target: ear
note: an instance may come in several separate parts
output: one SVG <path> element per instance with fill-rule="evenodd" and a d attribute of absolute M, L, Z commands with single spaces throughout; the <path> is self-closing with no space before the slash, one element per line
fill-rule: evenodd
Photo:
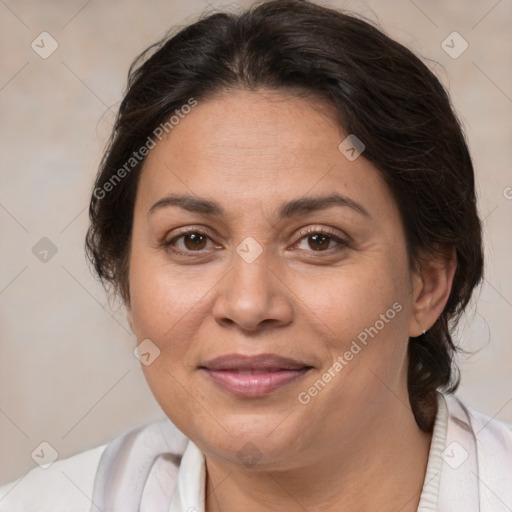
<path fill-rule="evenodd" d="M 449 297 L 457 264 L 455 247 L 444 250 L 442 254 L 425 257 L 420 264 L 420 269 L 414 274 L 412 282 L 412 302 L 409 332 L 409 337 L 416 337 L 420 335 L 425 331 L 431 328 L 443 311 Z"/>

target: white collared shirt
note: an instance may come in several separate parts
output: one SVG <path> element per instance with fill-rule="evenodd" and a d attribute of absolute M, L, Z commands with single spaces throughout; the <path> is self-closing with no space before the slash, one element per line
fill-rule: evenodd
<path fill-rule="evenodd" d="M 54 463 L 47 470 L 37 467 L 16 481 L 0 488 L 0 512 L 204 512 L 206 467 L 203 453 L 166 418 L 121 435 L 107 444 Z M 512 512 L 512 431 L 505 425 L 465 406 L 456 397 L 439 394 L 439 405 L 430 448 L 424 483 L 417 512 Z"/>

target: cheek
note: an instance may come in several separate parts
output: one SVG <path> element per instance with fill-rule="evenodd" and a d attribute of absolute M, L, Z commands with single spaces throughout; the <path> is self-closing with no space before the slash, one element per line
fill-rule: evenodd
<path fill-rule="evenodd" d="M 139 340 L 147 338 L 154 340 L 158 343 L 161 350 L 168 350 L 170 344 L 163 345 L 163 341 L 181 335 L 185 336 L 185 331 L 193 323 L 193 319 L 201 309 L 205 292 L 203 285 L 199 286 L 187 269 L 178 272 L 164 261 L 156 254 L 152 255 L 142 250 L 134 251 L 130 264 L 130 287 L 134 326 Z M 172 347 L 179 348 L 179 344 L 173 343 Z"/>
<path fill-rule="evenodd" d="M 376 266 L 375 270 L 369 267 L 358 267 L 354 266 L 350 268 L 343 268 L 326 280 L 324 287 L 317 280 L 315 288 L 304 288 L 296 293 L 318 317 L 319 323 L 325 326 L 324 330 L 337 339 L 347 342 L 347 337 L 353 337 L 376 323 L 379 330 L 388 331 L 390 326 L 399 322 L 404 315 L 396 313 L 398 308 L 403 310 L 405 296 L 403 283 L 396 279 L 391 279 L 389 273 L 384 270 L 382 266 Z M 393 309 L 394 302 L 399 304 Z M 385 319 L 380 319 L 383 314 Z"/>
<path fill-rule="evenodd" d="M 190 267 L 179 272 L 150 254 L 142 250 L 133 252 L 130 264 L 130 283 L 131 301 L 134 329 L 138 344 L 147 339 L 155 344 L 160 352 L 158 357 L 149 365 L 142 364 L 142 369 L 153 394 L 165 412 L 174 420 L 174 411 L 183 411 L 192 409 L 192 414 L 201 414 L 196 401 L 190 399 L 191 393 L 197 398 L 201 390 L 194 390 L 194 382 L 189 382 L 189 372 L 197 361 L 193 340 L 198 338 L 198 331 L 208 312 L 208 291 L 219 279 L 212 279 L 212 284 L 205 288 L 205 278 L 193 277 Z M 183 388 L 186 381 L 187 389 Z"/>
<path fill-rule="evenodd" d="M 329 326 L 328 348 L 331 361 L 337 361 L 340 355 L 342 359 L 343 370 L 335 373 L 344 376 L 338 382 L 344 381 L 364 393 L 377 384 L 377 375 L 387 382 L 395 384 L 397 379 L 401 378 L 407 354 L 408 328 L 410 311 L 408 286 L 408 273 L 401 264 L 399 255 L 396 260 L 381 258 L 367 265 L 357 265 L 343 269 L 330 281 L 327 295 L 316 294 L 311 307 L 324 324 Z"/>
<path fill-rule="evenodd" d="M 404 283 L 396 279 L 385 278 L 381 269 L 372 273 L 368 267 L 363 277 L 356 271 L 331 284 L 333 291 L 322 298 L 318 295 L 316 312 L 329 327 L 329 337 L 324 338 L 329 357 L 325 359 L 325 366 L 302 387 L 301 404 L 308 403 L 308 409 L 312 415 L 330 415 L 338 418 L 333 423 L 341 425 L 346 421 L 347 410 L 357 417 L 370 419 L 388 403 L 389 397 L 399 393 L 405 381 L 406 375 L 409 307 L 406 300 L 407 295 Z"/>
<path fill-rule="evenodd" d="M 196 384 L 189 375 L 195 361 L 194 344 L 200 322 L 200 317 L 204 316 L 204 293 L 184 281 L 183 277 L 172 275 L 162 266 L 150 265 L 148 258 L 144 263 L 141 259 L 137 262 L 134 258 L 133 273 L 133 287 L 131 281 L 133 320 L 138 343 L 145 339 L 150 339 L 160 350 L 159 356 L 149 365 L 141 364 L 145 378 L 155 398 L 169 418 L 181 429 L 190 430 L 190 418 L 201 417 L 204 413 L 200 405 L 206 400 L 201 389 L 196 389 Z"/>

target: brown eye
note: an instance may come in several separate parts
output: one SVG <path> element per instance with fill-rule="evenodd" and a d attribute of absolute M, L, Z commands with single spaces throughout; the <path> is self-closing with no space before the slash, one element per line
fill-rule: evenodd
<path fill-rule="evenodd" d="M 206 233 L 195 230 L 189 230 L 174 237 L 170 240 L 161 244 L 167 249 L 178 254 L 186 255 L 195 252 L 199 253 L 206 249 L 210 238 Z"/>
<path fill-rule="evenodd" d="M 332 237 L 328 236 L 324 234 L 315 234 L 307 237 L 308 239 L 308 244 L 311 249 L 316 250 L 323 250 L 328 248 Z"/>
<path fill-rule="evenodd" d="M 300 233 L 301 237 L 299 241 L 299 249 L 310 251 L 330 253 L 334 251 L 343 249 L 348 247 L 348 243 L 344 240 L 336 233 L 331 232 L 324 229 L 312 229 Z M 300 247 L 300 244 L 306 242 L 307 247 Z"/>
<path fill-rule="evenodd" d="M 187 249 L 192 251 L 204 249 L 206 244 L 207 238 L 206 236 L 200 233 L 194 232 L 190 232 L 183 235 L 182 234 L 184 245 Z"/>

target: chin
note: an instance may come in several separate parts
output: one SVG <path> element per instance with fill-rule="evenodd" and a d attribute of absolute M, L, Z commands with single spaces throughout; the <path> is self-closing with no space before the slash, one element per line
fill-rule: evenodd
<path fill-rule="evenodd" d="M 258 415 L 240 415 L 232 421 L 223 421 L 223 427 L 209 425 L 206 429 L 204 424 L 195 434 L 184 432 L 205 454 L 228 461 L 234 464 L 241 464 L 247 467 L 270 468 L 275 469 L 281 465 L 285 466 L 287 461 L 294 457 L 300 451 L 299 434 L 295 429 L 279 428 L 286 416 L 271 416 L 265 419 Z"/>

